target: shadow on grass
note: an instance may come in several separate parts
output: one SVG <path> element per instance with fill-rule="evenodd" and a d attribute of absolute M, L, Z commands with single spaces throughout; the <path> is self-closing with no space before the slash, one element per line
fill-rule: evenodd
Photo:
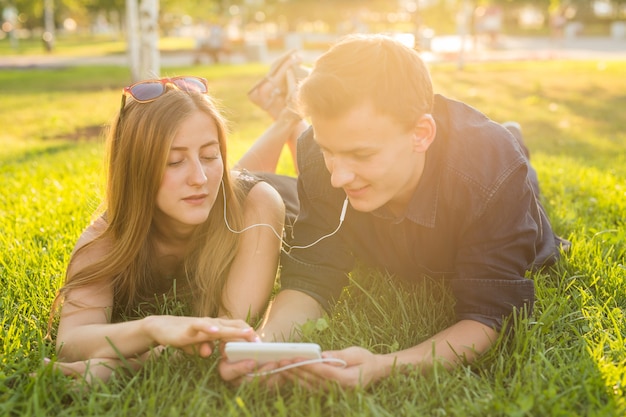
<path fill-rule="evenodd" d="M 77 127 L 73 132 L 60 134 L 46 139 L 59 140 L 64 140 L 73 142 L 84 141 L 92 141 L 97 140 L 103 137 L 104 132 L 103 131 L 104 127 L 101 125 L 91 125 L 87 126 Z"/>
<path fill-rule="evenodd" d="M 0 155 L 0 161 L 4 165 L 9 165 L 18 166 L 22 164 L 27 164 L 38 159 L 45 155 L 53 155 L 61 153 L 76 146 L 76 142 L 68 141 L 59 141 L 52 144 L 48 144 L 35 148 L 31 148 L 24 152 L 18 155 Z"/>

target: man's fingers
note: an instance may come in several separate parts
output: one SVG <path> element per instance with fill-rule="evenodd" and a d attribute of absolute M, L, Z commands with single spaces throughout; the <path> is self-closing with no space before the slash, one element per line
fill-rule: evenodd
<path fill-rule="evenodd" d="M 295 368 L 285 373 L 285 378 L 293 383 L 298 385 L 308 390 L 318 389 L 325 382 L 319 379 L 317 375 L 307 371 L 306 369 Z"/>
<path fill-rule="evenodd" d="M 238 380 L 250 373 L 254 371 L 256 367 L 255 361 L 251 360 L 246 360 L 235 362 L 229 362 L 223 358 L 219 366 L 219 372 L 222 378 L 226 381 L 233 382 L 234 384 Z"/>

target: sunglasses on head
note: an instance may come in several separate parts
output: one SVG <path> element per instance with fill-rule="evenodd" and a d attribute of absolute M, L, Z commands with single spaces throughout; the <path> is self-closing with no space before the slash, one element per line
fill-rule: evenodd
<path fill-rule="evenodd" d="M 170 85 L 180 90 L 188 92 L 197 92 L 203 94 L 208 93 L 208 84 L 206 79 L 200 77 L 190 76 L 179 76 L 179 77 L 145 80 L 137 82 L 123 89 L 122 100 L 120 110 L 120 115 L 126 104 L 126 97 L 130 95 L 134 100 L 140 103 L 147 103 L 155 100 L 167 92 L 167 86 Z"/>

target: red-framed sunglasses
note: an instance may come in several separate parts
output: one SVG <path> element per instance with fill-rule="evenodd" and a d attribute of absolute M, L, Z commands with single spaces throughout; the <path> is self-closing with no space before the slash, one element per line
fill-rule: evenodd
<path fill-rule="evenodd" d="M 125 106 L 126 101 L 126 97 L 130 95 L 135 100 L 140 103 L 147 103 L 155 100 L 167 92 L 167 86 L 170 85 L 180 90 L 188 92 L 196 92 L 204 94 L 208 93 L 208 83 L 206 79 L 194 76 L 179 76 L 177 77 L 146 80 L 137 82 L 123 89 L 120 111 L 120 116 Z"/>

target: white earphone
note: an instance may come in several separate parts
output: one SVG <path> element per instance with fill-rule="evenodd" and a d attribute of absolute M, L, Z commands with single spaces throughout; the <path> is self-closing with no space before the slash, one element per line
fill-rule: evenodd
<path fill-rule="evenodd" d="M 242 233 L 255 227 L 269 227 L 275 235 L 282 243 L 281 250 L 288 254 L 290 253 L 292 249 L 306 249 L 311 247 L 323 240 L 336 234 L 340 229 L 344 221 L 346 214 L 349 201 L 347 196 L 344 200 L 339 219 L 339 223 L 334 231 L 328 234 L 322 236 L 310 244 L 301 246 L 291 246 L 285 242 L 282 236 L 276 231 L 272 225 L 265 223 L 256 224 L 250 225 L 240 230 L 234 230 L 228 222 L 226 214 L 227 209 L 226 202 L 226 197 L 224 184 L 222 179 L 221 186 L 223 198 L 224 221 L 226 226 L 230 232 L 238 234 Z"/>

